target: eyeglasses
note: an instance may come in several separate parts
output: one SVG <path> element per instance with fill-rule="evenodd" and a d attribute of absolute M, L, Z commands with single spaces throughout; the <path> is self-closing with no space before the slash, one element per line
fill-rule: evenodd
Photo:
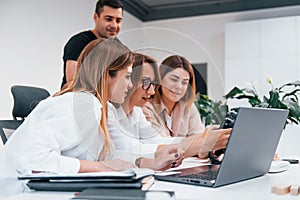
<path fill-rule="evenodd" d="M 151 86 L 152 85 L 155 90 L 157 84 L 154 82 L 150 80 L 152 79 L 148 78 L 146 79 L 142 79 L 142 89 L 144 90 L 148 90 Z"/>

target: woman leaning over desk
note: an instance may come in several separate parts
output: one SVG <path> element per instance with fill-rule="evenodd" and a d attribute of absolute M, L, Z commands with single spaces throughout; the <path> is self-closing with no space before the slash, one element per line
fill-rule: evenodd
<path fill-rule="evenodd" d="M 122 160 L 117 158 L 127 159 L 134 162 L 136 158 L 114 150 L 107 128 L 107 100 L 113 100 L 122 103 L 128 91 L 132 86 L 131 79 L 133 56 L 131 52 L 124 46 L 117 41 L 105 39 L 98 39 L 88 44 L 79 57 L 76 78 L 69 86 L 52 97 L 40 102 L 24 122 L 14 133 L 9 139 L 0 153 L 0 178 L 1 192 L 0 196 L 6 195 L 26 190 L 26 186 L 17 180 L 17 176 L 24 174 L 36 173 L 44 171 L 58 173 L 65 173 L 69 174 L 81 172 L 110 171 L 117 171 L 136 166 L 131 162 Z M 174 160 L 181 162 L 181 156 L 177 152 L 177 147 L 173 147 L 159 153 L 156 159 L 149 159 L 143 158 L 143 163 L 142 167 L 154 168 L 167 166 Z"/>

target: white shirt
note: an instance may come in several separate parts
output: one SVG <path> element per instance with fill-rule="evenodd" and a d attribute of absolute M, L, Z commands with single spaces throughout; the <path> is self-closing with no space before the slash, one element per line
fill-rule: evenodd
<path fill-rule="evenodd" d="M 45 100 L 41 101 L 25 120 L 23 124 L 15 131 L 9 139 L 0 153 L 0 179 L 1 191 L 5 191 L 7 194 L 18 191 L 25 190 L 16 179 L 17 175 L 29 173 L 33 170 L 42 171 L 48 171 L 58 173 L 78 173 L 80 166 L 79 160 L 97 160 L 102 149 L 104 140 L 98 132 L 98 127 L 101 117 L 101 110 L 102 106 L 96 97 L 90 93 L 81 92 L 77 93 L 69 93 L 55 97 L 51 97 Z M 1 192 L 0 196 L 5 194 Z"/>
<path fill-rule="evenodd" d="M 123 151 L 140 156 L 148 157 L 153 158 L 159 144 L 178 144 L 183 139 L 180 137 L 162 137 L 157 131 L 153 129 L 151 123 L 147 121 L 140 107 L 134 107 L 131 113 L 127 116 L 123 109 L 123 107 L 121 106 L 117 108 L 109 102 L 108 104 L 108 128 L 113 142 L 116 149 Z"/>

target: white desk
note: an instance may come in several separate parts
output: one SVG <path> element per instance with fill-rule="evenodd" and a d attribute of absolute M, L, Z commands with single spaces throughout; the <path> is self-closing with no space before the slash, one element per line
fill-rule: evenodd
<path fill-rule="evenodd" d="M 282 199 L 299 199 L 299 196 L 289 195 L 291 194 L 283 195 L 279 195 L 271 193 L 271 186 L 281 184 L 298 184 L 300 187 L 300 164 L 296 165 L 292 165 L 289 170 L 281 173 L 275 174 L 267 174 L 264 176 L 249 180 L 217 188 L 212 188 L 182 184 L 173 183 L 169 182 L 156 181 L 154 185 L 150 188 L 153 190 L 157 190 L 161 189 L 168 190 L 175 190 L 176 199 L 183 199 L 187 200 L 198 199 L 210 200 L 214 199 L 231 200 L 237 200 L 241 199 L 245 200 L 262 199 L 266 200 L 273 199 L 271 200 Z"/>
<path fill-rule="evenodd" d="M 155 181 L 154 185 L 149 190 L 166 190 L 175 191 L 175 195 L 176 199 L 181 200 L 190 200 L 197 199 L 210 200 L 214 199 L 231 200 L 238 200 L 242 199 L 245 200 L 262 199 L 266 200 L 273 199 L 271 200 L 282 199 L 286 200 L 291 199 L 299 199 L 300 195 L 296 196 L 289 194 L 283 195 L 279 195 L 271 193 L 271 186 L 281 184 L 296 184 L 300 186 L 300 164 L 292 165 L 287 171 L 281 173 L 273 174 L 267 174 L 264 176 L 241 182 L 217 188 L 209 188 L 205 187 L 174 183 L 170 182 L 159 181 Z M 74 193 L 70 192 L 29 192 L 8 197 L 3 200 L 20 200 L 18 199 L 27 200 L 51 200 L 65 200 L 70 199 L 74 197 Z"/>

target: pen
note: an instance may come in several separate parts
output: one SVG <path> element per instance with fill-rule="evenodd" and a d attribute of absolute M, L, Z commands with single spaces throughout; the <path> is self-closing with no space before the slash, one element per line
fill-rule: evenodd
<path fill-rule="evenodd" d="M 280 159 L 283 161 L 287 161 L 291 164 L 298 164 L 299 162 L 299 160 L 295 159 Z"/>

